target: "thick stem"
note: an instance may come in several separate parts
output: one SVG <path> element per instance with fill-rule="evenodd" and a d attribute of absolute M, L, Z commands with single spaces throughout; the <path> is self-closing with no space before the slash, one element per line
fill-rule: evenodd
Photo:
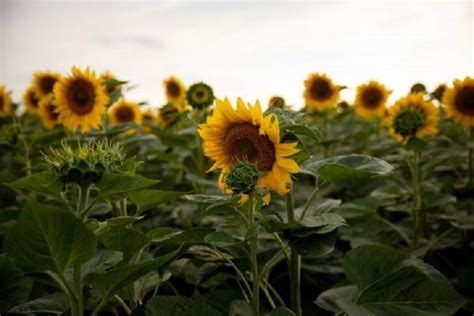
<path fill-rule="evenodd" d="M 302 316 L 301 303 L 301 291 L 300 287 L 301 279 L 301 258 L 297 253 L 295 248 L 291 246 L 290 253 L 290 269 L 289 269 L 291 296 L 291 306 L 296 316 Z M 295 219 L 293 189 L 291 186 L 290 190 L 286 196 L 287 208 L 287 212 L 288 222 L 296 220 Z"/>
<path fill-rule="evenodd" d="M 422 211 L 421 193 L 420 186 L 420 170 L 419 166 L 420 160 L 420 151 L 415 151 L 413 156 L 412 175 L 413 202 L 413 215 L 414 237 L 414 244 L 417 245 L 420 235 L 424 235 L 425 217 Z"/>
<path fill-rule="evenodd" d="M 75 264 L 73 268 L 73 277 L 74 285 L 73 283 L 75 293 L 77 298 L 76 311 L 76 315 L 78 315 L 82 316 L 83 314 L 83 299 L 82 278 L 82 268 L 81 264 Z"/>
<path fill-rule="evenodd" d="M 249 241 L 250 254 L 252 281 L 252 304 L 256 315 L 259 315 L 260 308 L 259 303 L 259 277 L 257 259 L 257 236 L 253 236 Z M 254 197 L 250 194 L 248 203 L 249 211 L 249 227 L 251 227 L 255 224 L 255 220 Z"/>

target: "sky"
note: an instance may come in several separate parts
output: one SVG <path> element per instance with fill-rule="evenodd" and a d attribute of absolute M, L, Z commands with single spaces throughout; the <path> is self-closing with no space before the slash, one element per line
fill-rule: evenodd
<path fill-rule="evenodd" d="M 393 91 L 392 100 L 406 93 L 412 83 L 421 81 L 431 90 L 439 83 L 474 74 L 474 0 L 419 1 L 274 1 L 137 1 L 80 1 L 0 0 L 0 85 L 5 83 L 17 102 L 30 82 L 35 70 L 53 70 L 66 74 L 70 72 L 71 66 L 90 67 L 99 73 L 109 69 L 120 79 L 129 81 L 132 89 L 126 92 L 126 98 L 135 101 L 148 101 L 150 106 L 155 108 L 165 103 L 162 80 L 171 75 L 176 75 L 187 85 L 203 80 L 213 87 L 217 97 L 242 98 L 249 102 L 259 99 L 264 105 L 271 95 L 280 95 L 297 107 L 303 104 L 303 82 L 310 72 L 325 72 L 338 84 L 350 87 L 342 93 L 344 98 L 351 102 L 357 84 L 376 78 Z"/>

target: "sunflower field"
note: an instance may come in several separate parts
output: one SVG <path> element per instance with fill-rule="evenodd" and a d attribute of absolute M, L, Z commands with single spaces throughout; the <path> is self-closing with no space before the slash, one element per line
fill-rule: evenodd
<path fill-rule="evenodd" d="M 397 315 L 418 316 L 473 315 L 474 305 L 474 78 L 461 78 L 430 91 L 419 82 L 394 102 L 388 102 L 392 90 L 376 80 L 359 84 L 354 100 L 342 100 L 340 92 L 346 88 L 322 73 L 312 73 L 301 83 L 304 105 L 288 105 L 283 97 L 275 96 L 264 102 L 225 98 L 225 91 L 215 91 L 204 81 L 186 85 L 174 75 L 162 81 L 167 103 L 157 109 L 127 98 L 131 83 L 109 72 L 98 74 L 90 68 L 73 67 L 69 73 L 35 72 L 21 100 L 13 100 L 8 86 L 0 86 L 0 313 L 15 315 L 207 315 L 268 315 L 275 316 L 306 315 Z"/>

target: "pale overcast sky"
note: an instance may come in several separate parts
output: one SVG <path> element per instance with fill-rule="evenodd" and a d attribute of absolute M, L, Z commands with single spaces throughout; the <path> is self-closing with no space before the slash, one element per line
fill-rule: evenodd
<path fill-rule="evenodd" d="M 359 83 L 372 79 L 378 79 L 394 90 L 393 98 L 405 93 L 412 83 L 422 80 L 430 89 L 440 82 L 450 82 L 453 78 L 474 75 L 474 1 L 325 1 L 232 1 L 207 2 L 199 1 L 78 1 L 0 0 L 0 81 L 14 91 L 13 97 L 18 100 L 30 81 L 33 71 L 48 69 L 67 73 L 72 65 L 89 66 L 99 72 L 108 69 L 122 79 L 131 81 L 136 87 L 126 95 L 130 100 L 149 101 L 154 107 L 163 104 L 162 79 L 173 74 L 179 76 L 187 84 L 202 80 L 212 85 L 218 97 L 228 96 L 233 99 L 240 95 L 249 101 L 259 98 L 264 104 L 272 94 L 282 94 L 291 104 L 302 105 L 303 82 L 309 72 L 325 72 L 338 83 L 353 88 L 343 92 L 348 99 L 352 98 L 354 87 Z"/>

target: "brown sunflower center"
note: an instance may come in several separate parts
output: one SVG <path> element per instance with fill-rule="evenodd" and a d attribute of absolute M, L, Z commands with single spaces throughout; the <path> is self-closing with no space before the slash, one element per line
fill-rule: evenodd
<path fill-rule="evenodd" d="M 37 97 L 35 92 L 33 91 L 31 91 L 28 96 L 29 100 L 30 103 L 32 107 L 37 108 L 38 108 L 39 103 L 40 99 Z"/>
<path fill-rule="evenodd" d="M 71 111 L 78 115 L 85 115 L 89 113 L 93 110 L 95 102 L 95 91 L 94 87 L 92 83 L 83 79 L 77 79 L 72 81 L 69 88 L 68 97 L 68 101 Z"/>
<path fill-rule="evenodd" d="M 249 123 L 243 123 L 230 126 L 224 138 L 224 145 L 226 153 L 234 162 L 237 161 L 248 160 L 248 161 L 256 164 L 259 171 L 270 171 L 275 163 L 275 148 L 273 144 L 267 136 L 259 134 L 259 128 Z"/>
<path fill-rule="evenodd" d="M 373 109 L 377 108 L 380 104 L 383 98 L 383 94 L 380 90 L 380 89 L 374 87 L 371 87 L 367 88 L 363 91 L 361 96 L 362 102 L 364 106 L 365 107 L 369 109 Z"/>
<path fill-rule="evenodd" d="M 56 106 L 52 104 L 51 104 L 47 106 L 47 112 L 49 119 L 53 121 L 57 121 L 59 115 L 56 111 L 55 113 L 56 107 Z"/>
<path fill-rule="evenodd" d="M 175 98 L 179 97 L 181 93 L 181 89 L 179 85 L 179 84 L 174 81 L 169 81 L 167 84 L 167 90 L 170 96 Z"/>
<path fill-rule="evenodd" d="M 329 99 L 332 94 L 332 91 L 330 83 L 326 80 L 320 78 L 316 78 L 318 79 L 313 80 L 310 87 L 310 91 L 309 91 L 312 98 L 319 100 L 324 100 Z"/>
<path fill-rule="evenodd" d="M 115 115 L 118 122 L 120 123 L 124 123 L 133 121 L 135 117 L 135 113 L 134 112 L 130 107 L 126 106 L 121 106 L 123 107 L 118 108 Z"/>
<path fill-rule="evenodd" d="M 474 116 L 474 86 L 464 86 L 456 93 L 455 100 L 455 105 L 459 112 L 460 112 L 465 115 L 472 116 Z"/>
<path fill-rule="evenodd" d="M 199 99 L 202 99 L 205 95 L 205 94 L 202 90 L 198 90 L 196 93 L 196 97 Z"/>
<path fill-rule="evenodd" d="M 52 76 L 46 76 L 40 80 L 40 88 L 41 90 L 44 94 L 48 94 L 52 92 L 53 90 L 54 84 L 56 83 L 57 79 L 56 77 Z"/>

